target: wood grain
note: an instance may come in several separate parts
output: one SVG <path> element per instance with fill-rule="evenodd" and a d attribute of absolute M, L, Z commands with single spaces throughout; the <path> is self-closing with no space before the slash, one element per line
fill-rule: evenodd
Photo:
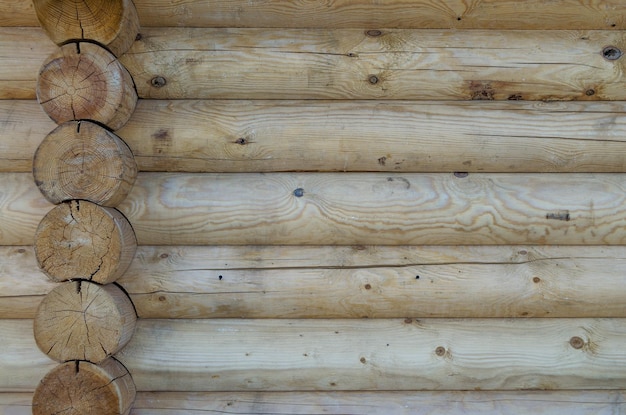
<path fill-rule="evenodd" d="M 390 390 L 463 390 L 479 388 L 485 390 L 548 389 L 620 389 L 626 380 L 626 352 L 623 345 L 626 340 L 626 322 L 622 319 L 545 319 L 379 320 L 257 320 L 227 319 L 192 320 L 139 320 L 134 337 L 117 357 L 129 370 L 139 391 L 239 391 Z M 0 391 L 32 391 L 51 365 L 35 347 L 29 320 L 0 320 L 0 330 L 4 333 L 0 345 L 6 352 L 0 355 Z"/>
<path fill-rule="evenodd" d="M 626 100 L 626 90 L 623 76 L 625 59 L 607 60 L 602 56 L 605 46 L 626 47 L 624 33 L 607 31 L 500 31 L 496 37 L 490 30 L 457 31 L 441 30 L 383 30 L 375 37 L 356 29 L 319 30 L 285 29 L 276 32 L 260 29 L 165 29 L 144 29 L 143 36 L 120 60 L 131 73 L 141 98 L 176 99 L 192 98 L 261 99 L 404 99 L 427 100 Z"/>
<path fill-rule="evenodd" d="M 148 245 L 494 245 L 502 244 L 559 245 L 621 245 L 626 242 L 622 229 L 626 220 L 626 175 L 622 174 L 428 174 L 337 173 L 207 174 L 140 173 L 133 189 L 119 209 L 132 223 L 139 244 Z M 49 207 L 32 182 L 30 175 L 23 173 L 1 173 L 0 178 L 0 245 L 31 245 L 37 225 Z"/>
<path fill-rule="evenodd" d="M 339 171 L 446 172 L 626 172 L 626 102 L 501 102 L 329 101 L 141 100 L 128 123 L 116 132 L 131 146 L 141 171 L 218 172 Z M 0 101 L 0 113 L 5 115 L 4 122 L 0 122 L 0 172 L 31 172 L 32 156 L 42 138 L 55 127 L 34 101 Z"/>
<path fill-rule="evenodd" d="M 608 391 L 594 390 L 579 391 L 457 391 L 451 392 L 421 391 L 399 392 L 380 391 L 372 392 L 139 392 L 130 415 L 202 415 L 213 412 L 219 413 L 229 411 L 249 415 L 275 414 L 316 415 L 321 413 L 339 415 L 343 414 L 366 415 L 404 415 L 417 414 L 422 415 L 446 413 L 456 415 L 478 414 L 499 415 L 504 413 L 514 415 L 539 414 L 543 415 L 565 413 L 572 415 L 609 415 L 620 414 L 626 406 L 625 390 Z M 0 393 L 0 415 L 31 415 L 31 393 Z"/>
<path fill-rule="evenodd" d="M 310 29 L 283 29 L 279 31 L 260 29 L 149 28 L 143 31 L 142 36 L 120 60 L 132 74 L 141 98 L 306 99 L 325 99 L 508 100 L 626 100 L 623 75 L 624 58 L 609 61 L 602 56 L 606 46 L 626 49 L 623 32 L 578 30 L 562 31 L 501 31 L 496 37 L 491 30 L 420 30 L 384 29 L 379 36 L 368 35 L 361 29 L 314 30 Z M 40 65 L 51 51 L 50 43 L 39 28 L 4 28 L 0 32 L 4 40 L 0 44 L 0 99 L 34 98 L 35 78 Z M 20 63 L 13 56 L 21 56 Z"/>
<path fill-rule="evenodd" d="M 330 2 L 320 2 L 281 0 L 277 1 L 215 0 L 209 2 L 202 0 L 190 0 L 183 2 L 174 2 L 162 0 L 134 0 L 142 25 L 147 26 L 244 27 L 321 27 L 326 28 L 349 27 L 367 28 L 386 27 L 419 28 L 559 29 L 625 29 L 626 13 L 620 0 L 561 0 L 548 2 L 540 0 L 483 0 L 479 1 L 445 0 L 385 0 L 373 2 L 366 0 L 337 0 Z M 30 0 L 16 0 L 0 4 L 0 26 L 36 26 L 37 22 Z"/>
<path fill-rule="evenodd" d="M 35 92 L 38 73 L 42 63 L 57 47 L 46 36 L 40 28 L 0 27 L 0 99 L 34 99 L 36 96 Z M 15 4 L 11 2 L 1 2 L 0 7 L 4 7 L 8 4 Z M 27 3 L 32 6 L 30 1 L 20 0 L 19 3 Z M 31 9 L 32 17 L 36 22 L 35 12 Z M 8 16 L 0 13 L 0 19 Z"/>
<path fill-rule="evenodd" d="M 529 247 L 525 246 L 429 247 L 413 247 L 355 246 L 351 247 L 263 246 L 181 246 L 173 247 L 141 246 L 127 273 L 118 281 L 130 295 L 141 318 L 403 318 L 444 317 L 448 318 L 517 317 L 626 317 L 626 307 L 622 301 L 626 294 L 626 247 Z M 36 268 L 31 247 L 0 247 L 0 307 L 2 318 L 33 318 L 39 301 L 53 287 Z"/>

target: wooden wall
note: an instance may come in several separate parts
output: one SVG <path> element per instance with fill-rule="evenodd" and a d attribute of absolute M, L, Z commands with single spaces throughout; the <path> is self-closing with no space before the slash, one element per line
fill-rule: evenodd
<path fill-rule="evenodd" d="M 141 171 L 130 196 L 119 208 L 133 224 L 140 246 L 131 267 L 119 282 L 131 296 L 140 319 L 133 340 L 117 357 L 130 370 L 139 392 L 132 414 L 295 413 L 521 413 L 613 414 L 626 412 L 626 131 L 626 56 L 626 7 L 622 1 L 459 0 L 207 1 L 135 0 L 142 26 L 141 36 L 120 60 L 132 75 L 141 99 L 129 123 L 116 133 L 130 145 Z M 0 333 L 0 414 L 27 414 L 36 384 L 55 363 L 38 350 L 31 331 L 36 307 L 53 285 L 37 268 L 32 245 L 36 226 L 51 206 L 36 189 L 31 172 L 33 151 L 54 126 L 34 100 L 37 71 L 46 57 L 56 49 L 40 28 L 29 0 L 0 3 Z"/>

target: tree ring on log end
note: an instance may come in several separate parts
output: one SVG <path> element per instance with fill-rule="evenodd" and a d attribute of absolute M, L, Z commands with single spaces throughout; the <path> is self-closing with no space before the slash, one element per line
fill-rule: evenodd
<path fill-rule="evenodd" d="M 37 98 L 47 115 L 58 124 L 73 120 L 91 120 L 105 125 L 112 130 L 118 130 L 128 121 L 136 106 L 137 96 L 131 76 L 119 61 L 107 50 L 95 44 L 81 42 L 64 45 L 46 59 L 39 73 L 37 83 Z"/>
<path fill-rule="evenodd" d="M 65 283 L 58 286 L 46 295 L 38 307 L 34 322 L 34 337 L 40 350 L 54 360 L 61 362 L 76 360 L 88 361 L 97 364 L 121 350 L 132 337 L 136 322 L 136 315 L 132 302 L 121 288 L 113 284 L 102 285 L 80 280 Z"/>
<path fill-rule="evenodd" d="M 128 415 L 136 395 L 136 388 L 129 372 L 122 364 L 113 358 L 110 358 L 98 365 L 87 362 L 71 361 L 55 367 L 42 379 L 37 388 L 33 397 L 32 407 L 33 415 L 50 415 L 54 414 L 75 415 L 93 414 L 104 415 Z"/>
<path fill-rule="evenodd" d="M 100 43 L 117 56 L 119 56 L 127 51 L 135 40 L 139 32 L 139 21 L 136 9 L 132 0 L 80 0 L 34 0 L 33 4 L 39 21 L 43 29 L 53 42 L 60 45 L 73 40 L 90 40 Z"/>
<path fill-rule="evenodd" d="M 76 279 L 90 280 L 102 284 L 112 283 L 123 274 L 131 263 L 137 245 L 134 231 L 128 221 L 117 209 L 99 206 L 91 202 L 74 200 L 55 206 L 41 221 L 36 232 L 34 245 L 36 258 L 40 268 L 53 280 L 57 282 Z"/>
<path fill-rule="evenodd" d="M 137 175 L 137 165 L 130 149 L 120 138 L 99 125 L 86 121 L 72 121 L 60 125 L 45 138 L 36 150 L 33 162 L 33 175 L 38 188 L 49 201 L 55 204 L 74 199 L 82 199 L 106 206 L 115 207 L 124 200 L 130 191 Z"/>

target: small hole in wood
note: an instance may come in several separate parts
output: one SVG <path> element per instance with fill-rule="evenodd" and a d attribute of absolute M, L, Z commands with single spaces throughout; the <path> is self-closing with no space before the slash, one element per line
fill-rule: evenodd
<path fill-rule="evenodd" d="M 368 30 L 364 33 L 368 36 L 373 37 L 377 37 L 382 35 L 382 31 L 378 30 Z"/>
<path fill-rule="evenodd" d="M 596 93 L 594 89 L 589 89 L 585 91 L 585 95 L 590 96 L 596 95 L 594 94 Z"/>
<path fill-rule="evenodd" d="M 161 76 L 157 76 L 153 78 L 150 80 L 152 86 L 156 88 L 160 88 L 166 85 L 167 82 L 166 79 Z"/>
<path fill-rule="evenodd" d="M 293 193 L 295 197 L 302 197 L 304 193 L 304 190 L 301 188 L 296 188 Z"/>
<path fill-rule="evenodd" d="M 469 173 L 467 172 L 454 172 L 454 176 L 458 178 L 464 178 L 468 177 Z"/>
<path fill-rule="evenodd" d="M 446 349 L 444 347 L 440 346 L 435 349 L 435 354 L 440 357 L 445 355 L 446 353 Z"/>
<path fill-rule="evenodd" d="M 379 82 L 379 78 L 375 75 L 370 75 L 368 78 L 368 82 L 373 85 L 377 84 Z"/>
<path fill-rule="evenodd" d="M 370 284 L 365 284 L 364 288 L 367 290 L 370 290 L 372 288 Z"/>

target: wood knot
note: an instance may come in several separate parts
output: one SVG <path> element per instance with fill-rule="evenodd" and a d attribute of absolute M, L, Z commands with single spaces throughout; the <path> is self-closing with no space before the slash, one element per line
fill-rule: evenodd
<path fill-rule="evenodd" d="M 571 338 L 569 342 L 572 348 L 573 347 L 575 349 L 582 349 L 585 343 L 583 339 L 581 337 L 575 336 Z"/>
<path fill-rule="evenodd" d="M 368 78 L 368 82 L 373 85 L 377 84 L 379 81 L 379 80 L 378 76 L 374 75 L 370 75 Z"/>
<path fill-rule="evenodd" d="M 167 82 L 165 78 L 161 76 L 156 76 L 152 78 L 150 82 L 152 86 L 156 88 L 160 88 L 166 85 Z"/>
<path fill-rule="evenodd" d="M 594 89 L 590 88 L 585 91 L 585 95 L 587 96 L 591 96 L 595 95 L 596 91 Z"/>
<path fill-rule="evenodd" d="M 371 29 L 373 30 L 368 30 L 364 33 L 368 36 L 373 37 L 377 37 L 382 35 L 382 31 L 381 30 Z"/>
<path fill-rule="evenodd" d="M 618 48 L 614 46 L 608 46 L 604 48 L 602 52 L 602 56 L 606 59 L 611 61 L 614 60 L 618 60 L 622 55 L 622 51 Z"/>
<path fill-rule="evenodd" d="M 538 277 L 534 277 L 533 280 L 534 283 L 540 283 L 541 281 L 542 280 Z"/>
<path fill-rule="evenodd" d="M 372 288 L 370 284 L 368 283 L 369 284 L 365 284 L 364 288 L 367 290 L 370 290 Z"/>
<path fill-rule="evenodd" d="M 441 357 L 445 356 L 446 352 L 446 351 L 445 347 L 440 346 L 435 349 L 435 354 L 440 357 Z"/>

